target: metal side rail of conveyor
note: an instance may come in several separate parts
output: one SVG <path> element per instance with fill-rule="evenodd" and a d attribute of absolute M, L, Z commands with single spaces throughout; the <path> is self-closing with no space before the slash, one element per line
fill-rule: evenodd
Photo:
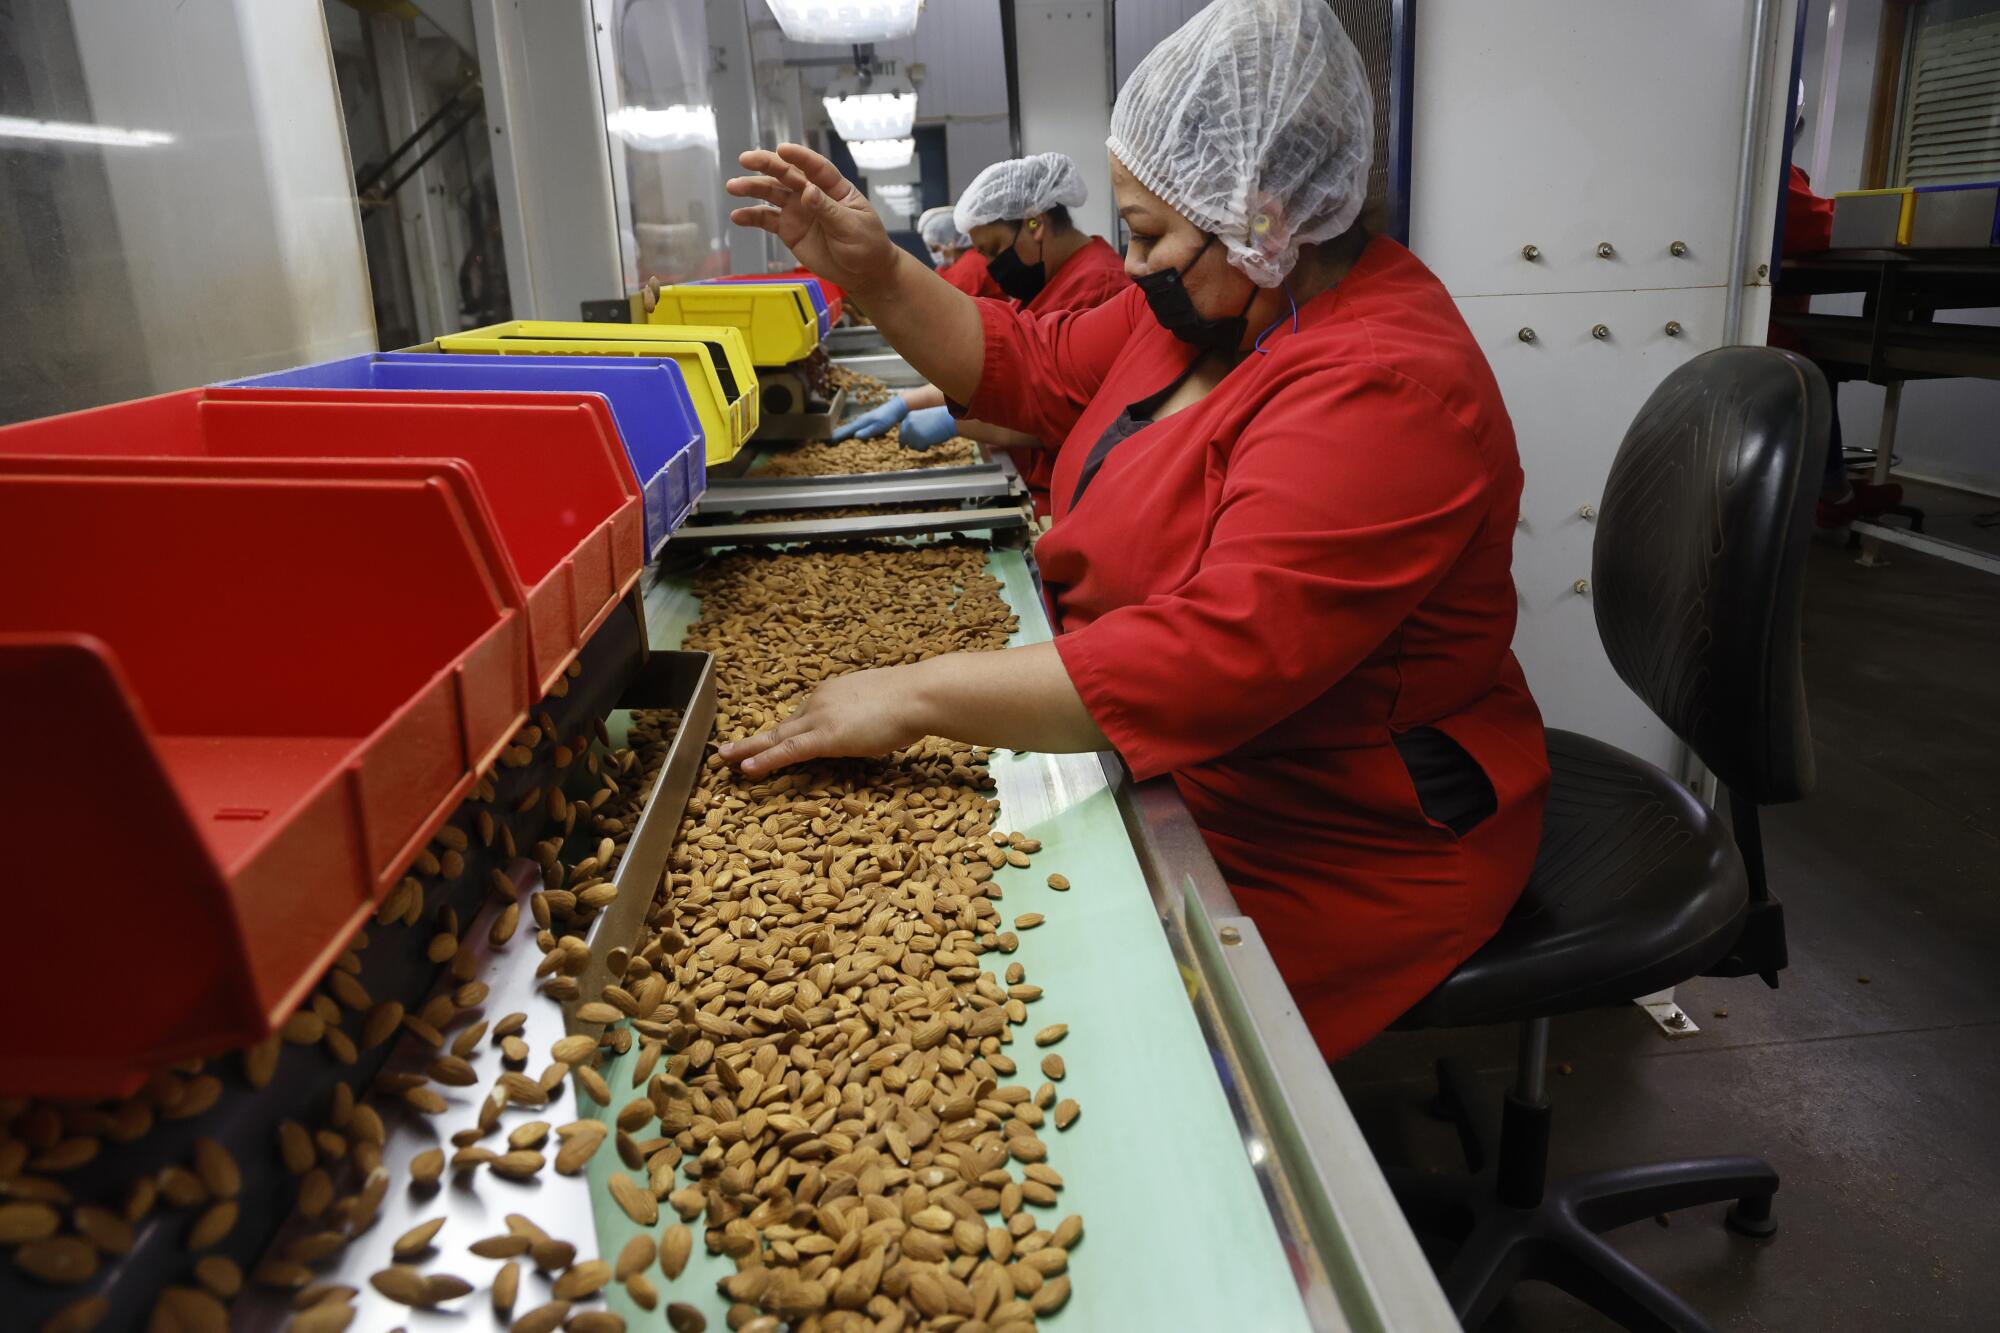
<path fill-rule="evenodd" d="M 804 478 L 763 478 L 752 475 L 714 481 L 695 510 L 695 518 L 674 536 L 675 544 L 687 548 L 932 535 L 957 532 L 1009 532 L 1033 526 L 1032 503 L 1013 466 L 1005 461 L 971 466 Z M 837 516 L 818 512 L 916 504 L 930 506 L 920 511 Z M 710 522 L 715 516 L 797 512 L 801 517 L 769 521 Z"/>
<path fill-rule="evenodd" d="M 884 473 L 802 477 L 762 477 L 754 475 L 712 482 L 696 508 L 697 515 L 839 508 L 918 502 L 1010 504 L 1018 501 L 1026 490 L 1001 462 L 957 467 L 921 469 Z"/>

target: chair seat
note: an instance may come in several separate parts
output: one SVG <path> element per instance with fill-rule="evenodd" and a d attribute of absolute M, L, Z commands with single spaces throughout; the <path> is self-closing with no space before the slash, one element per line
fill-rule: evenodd
<path fill-rule="evenodd" d="M 1738 932 L 1749 895 L 1746 872 L 1734 839 L 1714 813 L 1665 773 L 1615 747 L 1575 733 L 1551 730 L 1546 734 L 1553 778 L 1535 867 L 1522 897 L 1494 937 L 1394 1025 L 1400 1028 L 1468 1026 L 1527 1020 L 1630 1000 L 1699 975 L 1726 952 Z"/>

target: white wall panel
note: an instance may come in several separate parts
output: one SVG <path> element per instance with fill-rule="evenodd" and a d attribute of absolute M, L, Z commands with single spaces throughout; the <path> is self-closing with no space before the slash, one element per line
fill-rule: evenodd
<path fill-rule="evenodd" d="M 1007 95 L 998 4 L 993 0 L 928 0 L 914 37 L 907 44 L 907 60 L 926 65 L 926 78 L 919 99 L 919 119 L 999 116 L 1004 129 L 1007 110 Z"/>
<path fill-rule="evenodd" d="M 735 173 L 738 153 L 761 142 L 751 45 L 743 0 L 706 0 L 707 35 L 712 56 L 708 87 L 716 112 L 718 143 L 716 174 L 722 180 Z M 726 246 L 732 273 L 764 273 L 772 256 L 768 233 L 758 229 L 737 227 L 727 223 L 727 201 L 721 195 L 717 183 L 717 223 L 722 243 Z"/>
<path fill-rule="evenodd" d="M 1101 0 L 1015 0 L 1018 93 L 1023 153 L 1064 152 L 1074 159 L 1086 184 L 1089 198 L 1082 209 L 1072 210 L 1079 227 L 1110 239 L 1115 237 L 1116 208 L 1112 200 L 1106 142 L 1112 93 L 1107 86 L 1107 16 Z"/>
<path fill-rule="evenodd" d="M 948 122 L 946 126 L 947 155 L 950 177 L 947 194 L 954 202 L 984 167 L 1011 156 L 1010 126 L 1004 116 L 997 119 L 962 120 Z"/>
<path fill-rule="evenodd" d="M 597 34 L 588 0 L 476 0 L 473 11 L 514 315 L 521 318 L 575 319 L 582 301 L 617 296 L 624 288 L 604 105 L 597 61 Z"/>
<path fill-rule="evenodd" d="M 1526 475 L 1513 567 L 1521 619 L 1514 647 L 1550 724 L 1601 736 L 1661 763 L 1671 756 L 1674 739 L 1612 672 L 1598 645 L 1590 592 L 1577 593 L 1575 582 L 1589 579 L 1595 523 L 1582 509 L 1597 510 L 1609 465 L 1639 403 L 1666 374 L 1716 342 L 1725 297 L 1720 287 L 1619 293 L 1614 301 L 1599 293 L 1461 297 L 1460 310 L 1504 388 Z M 1591 331 L 1600 322 L 1610 327 L 1610 338 L 1598 341 Z M 1532 344 L 1519 340 L 1523 326 L 1536 332 Z M 1672 337 L 1663 330 L 1676 320 L 1684 331 Z"/>
<path fill-rule="evenodd" d="M 1449 16 L 1434 8 L 1419 15 L 1412 241 L 1454 293 L 1591 291 L 1721 284 L 1734 214 L 1734 170 L 1739 144 L 1750 5 L 1736 1 L 1664 5 L 1618 0 L 1582 5 L 1546 0 L 1500 7 L 1451 5 Z M 1600 260 L 1594 250 L 1604 240 L 1614 244 L 1615 258 Z M 1536 262 L 1522 260 L 1521 247 L 1532 242 L 1542 254 Z M 1674 239 L 1688 243 L 1686 258 L 1668 254 Z"/>
<path fill-rule="evenodd" d="M 1593 526 L 1578 510 L 1596 504 L 1609 463 L 1638 407 L 1674 365 L 1729 340 L 1722 327 L 1752 26 L 1752 0 L 1697 0 L 1665 6 L 1640 0 L 1519 0 L 1510 5 L 1431 4 L 1418 15 L 1414 86 L 1412 246 L 1450 288 L 1498 376 L 1516 427 L 1527 482 L 1515 564 L 1521 616 L 1515 645 L 1549 724 L 1589 732 L 1666 766 L 1677 761 L 1677 745 L 1619 680 L 1601 651 L 1587 593 L 1572 590 L 1587 575 Z M 1768 91 L 1746 278 L 1769 257 L 1792 30 L 1793 0 L 1772 0 L 1774 43 L 1765 52 Z M 1769 287 L 1746 291 L 1744 328 L 1761 330 Z M 1668 319 L 1684 326 L 1679 338 L 1663 333 Z M 1688 245 L 1684 258 L 1668 253 L 1675 239 Z M 1614 258 L 1596 257 L 1602 241 L 1612 242 Z M 1518 341 L 1522 326 L 1536 330 L 1534 343 Z M 1538 261 L 1521 257 L 1526 244 L 1539 247 Z M 1609 326 L 1608 340 L 1590 336 L 1597 324 Z"/>
<path fill-rule="evenodd" d="M 193 5 L 131 5 L 84 0 L 68 6 L 92 119 L 99 124 L 170 133 L 174 140 L 163 146 L 99 151 L 131 291 L 129 311 L 116 322 L 120 343 L 103 354 L 147 363 L 145 390 L 168 390 L 373 349 L 374 327 L 351 172 L 324 22 L 317 0 L 251 0 Z M 109 398 L 137 388 L 128 379 Z"/>
<path fill-rule="evenodd" d="M 1116 0 L 1115 16 L 1116 85 L 1121 88 L 1135 67 L 1153 47 L 1205 7 L 1208 0 Z"/>

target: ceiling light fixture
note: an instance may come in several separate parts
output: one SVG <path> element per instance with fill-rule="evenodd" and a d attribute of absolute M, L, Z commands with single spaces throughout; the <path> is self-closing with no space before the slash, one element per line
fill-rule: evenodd
<path fill-rule="evenodd" d="M 159 131 L 130 129 L 84 123 L 40 120 L 13 116 L 0 116 L 0 139 L 20 139 L 50 142 L 129 147 L 166 145 L 175 142 L 176 135 Z"/>
<path fill-rule="evenodd" d="M 849 76 L 836 82 L 821 101 L 837 133 L 845 140 L 895 139 L 909 136 L 913 129 L 917 104 L 917 93 L 907 80 L 899 76 L 874 79 L 864 89 L 858 79 Z"/>
<path fill-rule="evenodd" d="M 708 105 L 675 105 L 664 108 L 622 106 L 606 117 L 607 128 L 632 147 L 650 152 L 698 147 L 715 148 L 719 141 L 714 109 Z"/>
<path fill-rule="evenodd" d="M 924 0 L 767 0 L 786 38 L 803 43 L 844 44 L 894 40 L 910 36 L 916 25 Z"/>
<path fill-rule="evenodd" d="M 862 171 L 894 169 L 909 164 L 914 157 L 914 138 L 909 138 L 848 141 L 846 145 L 857 168 Z"/>

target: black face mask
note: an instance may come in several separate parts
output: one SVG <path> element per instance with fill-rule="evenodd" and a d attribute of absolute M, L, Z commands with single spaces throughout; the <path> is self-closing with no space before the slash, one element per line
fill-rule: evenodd
<path fill-rule="evenodd" d="M 1039 261 L 1031 265 L 1022 260 L 1016 251 L 1022 228 L 1017 224 L 1013 240 L 1008 247 L 988 261 L 988 273 L 1004 293 L 1023 304 L 1030 302 L 1046 285 L 1047 278 L 1044 264 Z"/>
<path fill-rule="evenodd" d="M 1247 310 L 1258 294 L 1254 287 L 1241 312 L 1235 317 L 1209 318 L 1199 313 L 1184 285 L 1183 278 L 1201 259 L 1216 238 L 1210 234 L 1200 252 L 1182 270 L 1167 269 L 1143 275 L 1135 280 L 1159 324 L 1182 341 L 1208 351 L 1232 351 L 1239 347 L 1247 330 Z"/>

